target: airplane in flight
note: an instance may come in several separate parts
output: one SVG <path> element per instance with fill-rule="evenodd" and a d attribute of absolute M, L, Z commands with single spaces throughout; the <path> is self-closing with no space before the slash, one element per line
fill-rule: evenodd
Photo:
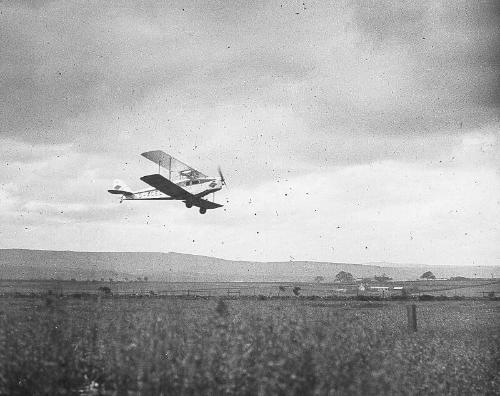
<path fill-rule="evenodd" d="M 212 193 L 214 198 L 214 192 L 221 190 L 226 183 L 220 168 L 218 168 L 219 177 L 210 177 L 198 171 L 168 154 L 159 150 L 143 152 L 141 155 L 151 161 L 158 165 L 158 173 L 144 176 L 139 178 L 151 187 L 149 188 L 136 191 L 132 191 L 128 186 L 119 180 L 115 180 L 113 188 L 107 191 L 112 194 L 121 195 L 121 201 L 126 200 L 178 200 L 183 201 L 187 208 L 198 207 L 201 214 L 205 214 L 208 209 L 214 209 L 224 206 L 209 200 L 202 198 Z M 168 170 L 168 178 L 160 174 L 161 168 Z"/>

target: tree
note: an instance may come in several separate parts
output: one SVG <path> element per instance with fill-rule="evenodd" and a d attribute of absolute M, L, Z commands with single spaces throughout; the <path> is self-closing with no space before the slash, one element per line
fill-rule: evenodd
<path fill-rule="evenodd" d="M 348 272 L 342 271 L 341 271 L 336 275 L 335 280 L 336 282 L 347 283 L 351 283 L 355 281 L 355 280 L 352 274 Z"/>
<path fill-rule="evenodd" d="M 424 273 L 419 277 L 422 279 L 436 279 L 435 275 L 430 271 L 428 271 Z"/>
<path fill-rule="evenodd" d="M 315 278 L 315 282 L 320 283 L 323 281 L 324 281 L 325 278 L 322 276 L 316 276 Z"/>
<path fill-rule="evenodd" d="M 388 276 L 384 273 L 383 274 L 378 276 L 374 276 L 374 279 L 379 282 L 386 282 L 390 280 L 392 280 L 392 278 Z"/>
<path fill-rule="evenodd" d="M 110 295 L 111 294 L 111 290 L 110 288 L 106 286 L 102 286 L 101 288 L 100 286 L 98 290 L 102 293 L 106 295 Z"/>

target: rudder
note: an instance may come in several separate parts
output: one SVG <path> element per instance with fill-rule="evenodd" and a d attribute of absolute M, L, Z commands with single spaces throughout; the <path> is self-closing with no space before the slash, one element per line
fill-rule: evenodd
<path fill-rule="evenodd" d="M 133 194 L 130 188 L 123 181 L 116 179 L 118 180 L 114 180 L 112 189 L 108 190 L 108 192 L 112 194 L 131 195 Z"/>

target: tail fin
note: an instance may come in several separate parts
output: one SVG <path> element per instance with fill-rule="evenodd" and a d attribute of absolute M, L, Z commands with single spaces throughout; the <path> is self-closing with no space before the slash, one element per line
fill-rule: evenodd
<path fill-rule="evenodd" d="M 108 190 L 109 193 L 114 194 L 127 195 L 131 195 L 133 194 L 131 189 L 123 182 L 119 180 L 114 180 L 112 189 Z"/>

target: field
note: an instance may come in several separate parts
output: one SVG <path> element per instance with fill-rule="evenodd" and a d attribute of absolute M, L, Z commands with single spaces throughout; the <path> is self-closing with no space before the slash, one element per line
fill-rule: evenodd
<path fill-rule="evenodd" d="M 296 286 L 300 287 L 300 296 L 318 296 L 323 297 L 334 296 L 373 295 L 368 290 L 364 293 L 358 290 L 359 283 L 350 285 L 329 283 L 319 283 L 283 282 L 279 283 L 271 282 L 156 282 L 148 281 L 120 282 L 44 280 L 29 281 L 25 280 L 0 280 L 0 296 L 19 294 L 23 295 L 32 294 L 38 295 L 45 294 L 49 291 L 55 294 L 69 295 L 74 294 L 97 294 L 100 287 L 109 287 L 114 295 L 155 295 L 200 296 L 210 297 L 217 296 L 257 296 L 261 295 L 269 297 L 288 296 L 294 296 L 293 290 Z M 471 279 L 463 281 L 437 280 L 433 281 L 402 281 L 379 285 L 386 286 L 400 286 L 405 288 L 415 295 L 424 294 L 452 297 L 458 296 L 469 297 L 482 297 L 488 292 L 493 291 L 500 296 L 500 279 Z"/>
<path fill-rule="evenodd" d="M 250 296 L 230 299 L 173 297 L 58 298 L 47 296 L 28 298 L 1 297 L 0 305 L 0 394 L 19 395 L 95 394 L 116 395 L 195 395 L 241 394 L 256 395 L 327 395 L 497 394 L 500 387 L 499 365 L 500 349 L 499 324 L 500 302 L 484 300 L 417 302 L 418 332 L 410 333 L 406 327 L 406 303 L 393 301 L 332 301 L 321 299 L 293 298 L 265 299 Z"/>

